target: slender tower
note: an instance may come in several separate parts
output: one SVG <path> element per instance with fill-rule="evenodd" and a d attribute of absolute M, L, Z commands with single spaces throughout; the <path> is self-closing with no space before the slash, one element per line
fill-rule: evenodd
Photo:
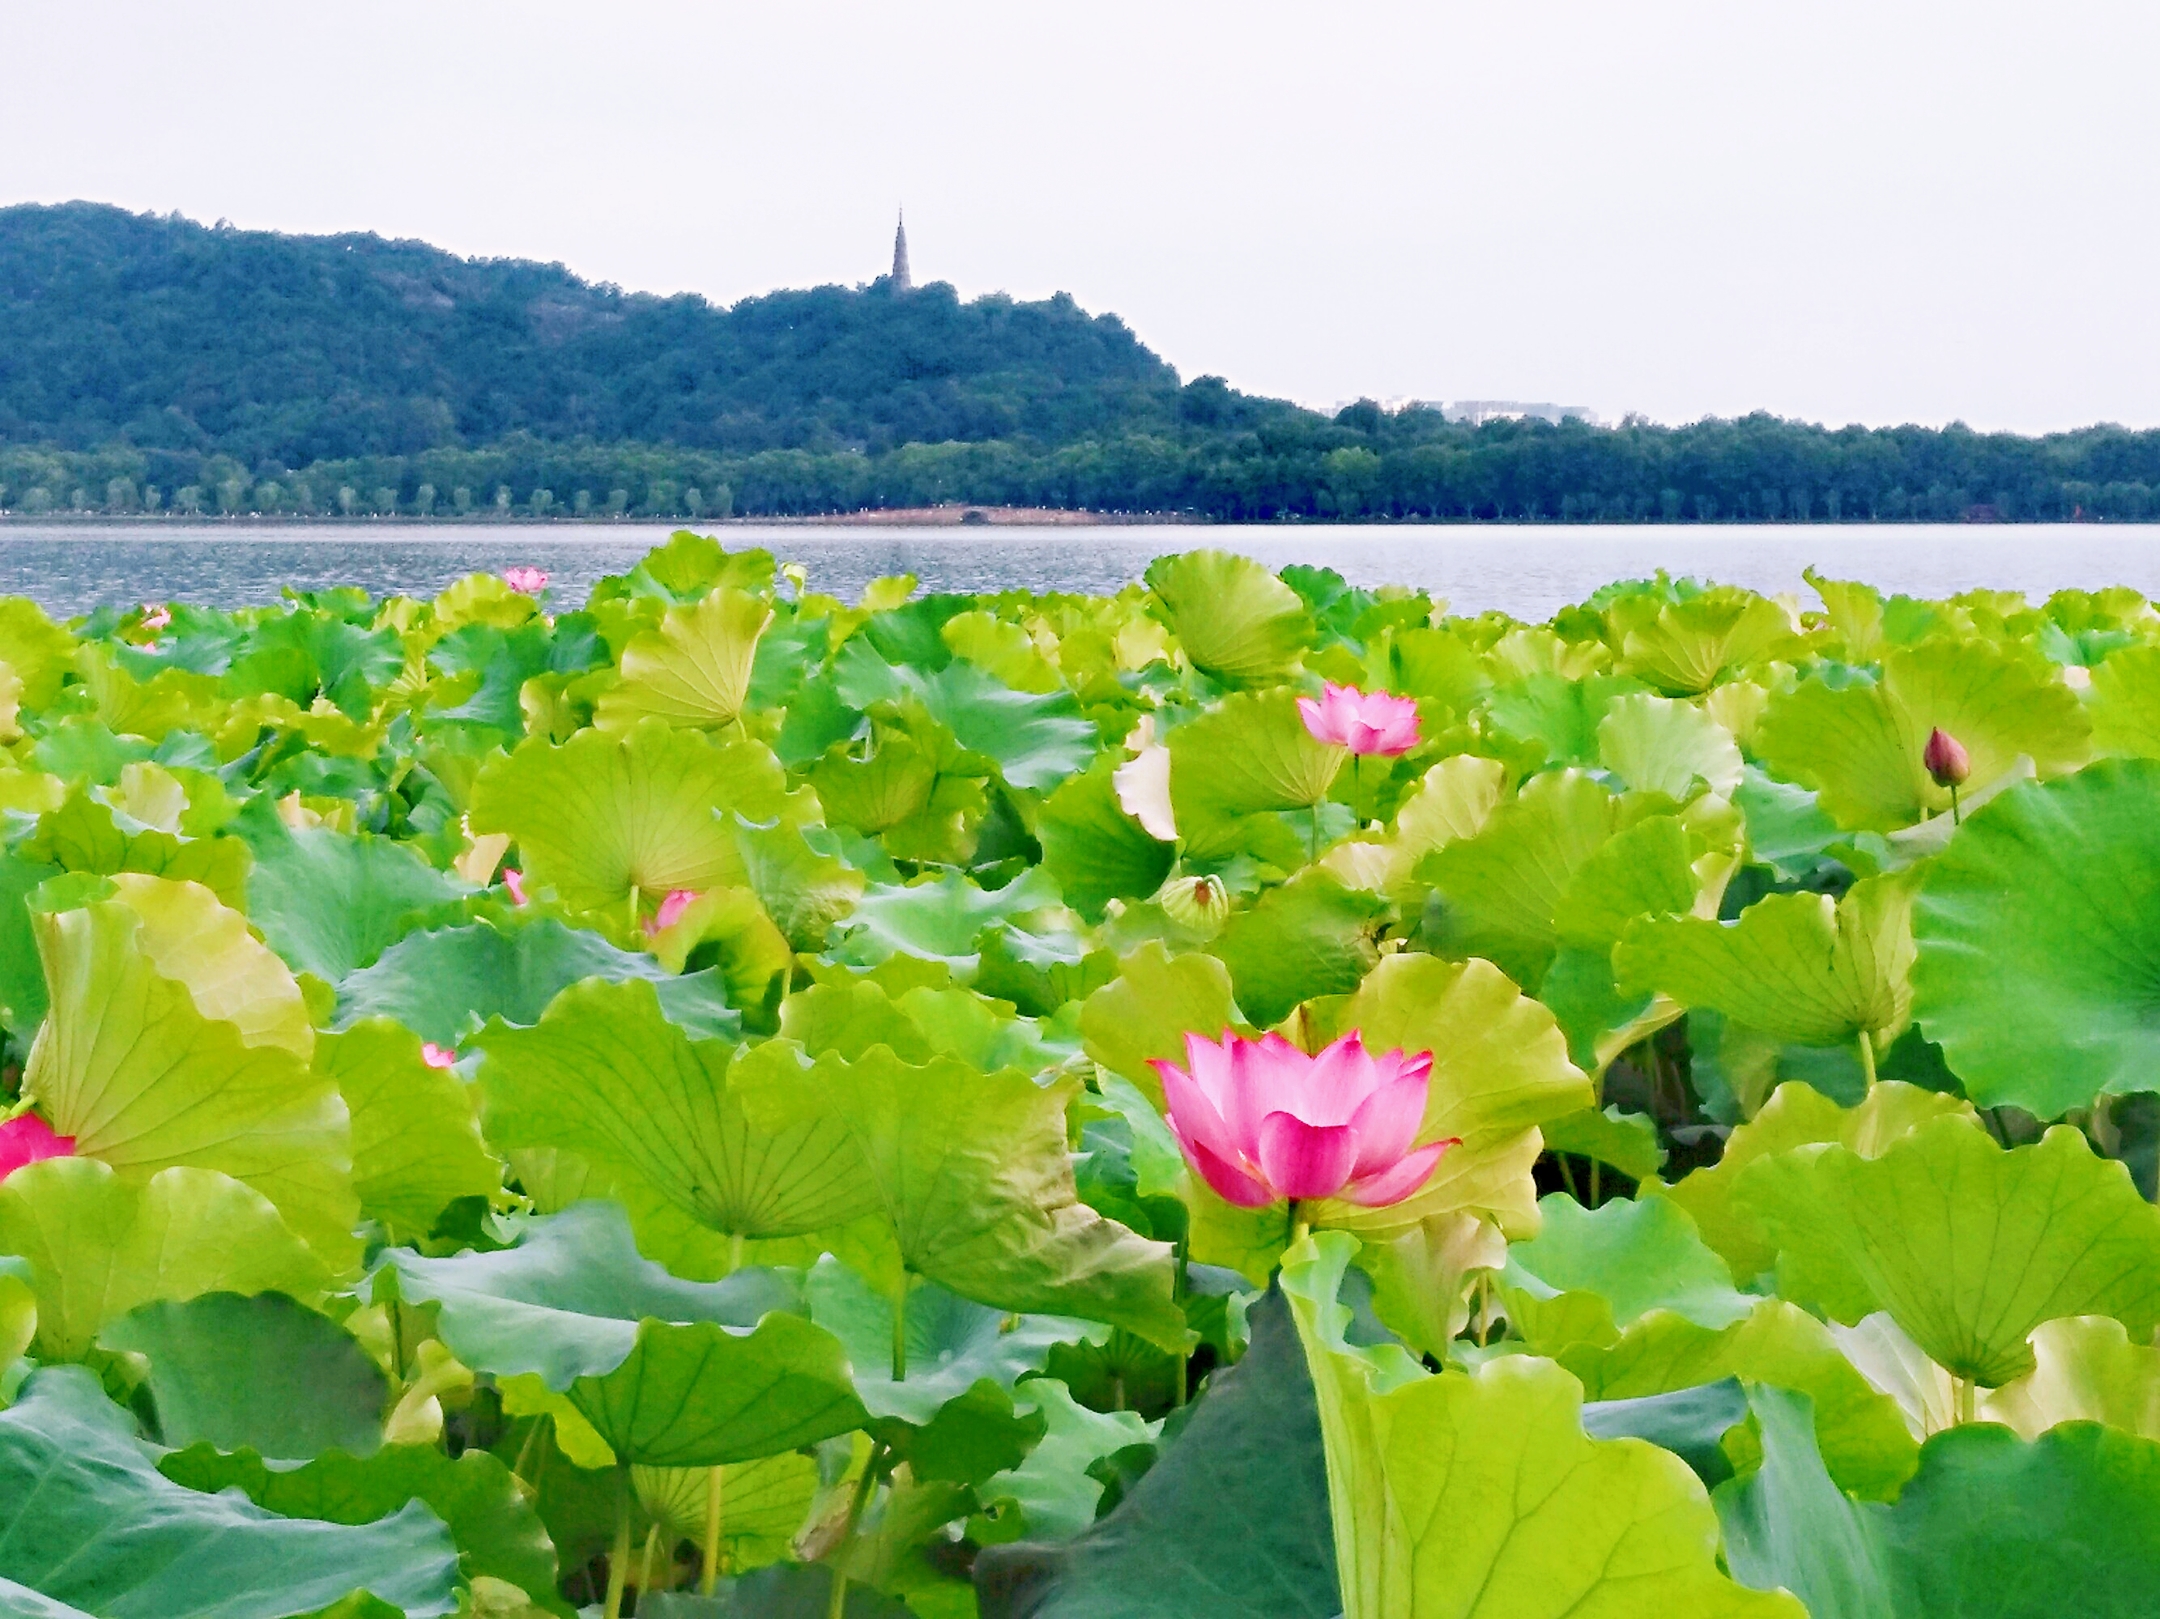
<path fill-rule="evenodd" d="M 891 278 L 893 289 L 898 292 L 911 291 L 913 286 L 908 253 L 903 211 L 900 216 L 895 239 Z"/>

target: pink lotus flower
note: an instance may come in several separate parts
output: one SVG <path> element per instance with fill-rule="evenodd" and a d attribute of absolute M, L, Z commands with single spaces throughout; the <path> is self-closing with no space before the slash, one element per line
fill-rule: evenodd
<path fill-rule="evenodd" d="M 1420 741 L 1417 707 L 1413 700 L 1382 693 L 1364 694 L 1353 688 L 1325 681 L 1321 698 L 1300 697 L 1297 702 L 1309 733 L 1323 743 L 1345 747 L 1355 754 L 1393 756 L 1408 752 Z"/>
<path fill-rule="evenodd" d="M 502 575 L 504 581 L 513 591 L 536 596 L 547 587 L 550 575 L 545 571 L 537 568 L 519 566 L 505 569 Z"/>
<path fill-rule="evenodd" d="M 1399 1203 L 1422 1187 L 1454 1139 L 1414 1146 L 1425 1116 L 1432 1054 L 1371 1056 L 1352 1032 L 1310 1057 L 1277 1034 L 1254 1040 L 1226 1033 L 1218 1043 L 1188 1033 L 1186 1066 L 1159 1059 L 1152 1063 L 1164 1082 L 1171 1127 L 1191 1167 L 1228 1202 L 1257 1209 L 1278 1201 L 1338 1198 L 1369 1208 Z"/>
<path fill-rule="evenodd" d="M 446 1048 L 431 1042 L 424 1042 L 422 1049 L 423 1062 L 430 1067 L 441 1069 L 449 1069 L 455 1066 L 456 1054 L 453 1049 Z"/>
<path fill-rule="evenodd" d="M 145 604 L 143 608 L 140 623 L 141 628 L 154 634 L 169 626 L 172 621 L 172 615 L 168 606 Z"/>
<path fill-rule="evenodd" d="M 659 906 L 655 915 L 644 922 L 644 931 L 648 938 L 655 937 L 675 925 L 694 902 L 700 897 L 695 890 L 677 889 L 669 892 Z"/>
<path fill-rule="evenodd" d="M 44 1121 L 33 1114 L 26 1113 L 0 1124 L 0 1181 L 4 1181 L 13 1171 L 35 1161 L 76 1155 L 74 1138 L 57 1136 Z"/>
<path fill-rule="evenodd" d="M 522 907 L 530 903 L 524 884 L 523 875 L 519 869 L 504 867 L 501 873 L 501 881 L 508 891 L 515 905 Z"/>

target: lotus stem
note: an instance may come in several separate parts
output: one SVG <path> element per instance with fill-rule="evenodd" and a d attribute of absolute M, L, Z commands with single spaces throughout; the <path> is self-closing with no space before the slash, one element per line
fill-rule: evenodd
<path fill-rule="evenodd" d="M 654 1560 L 657 1548 L 659 1526 L 656 1520 L 648 1529 L 643 1548 L 638 1587 L 641 1605 L 653 1584 Z"/>
<path fill-rule="evenodd" d="M 1876 1057 L 1870 1032 L 1863 1028 L 1857 1035 L 1857 1045 L 1867 1092 L 1871 1094 L 1877 1083 Z"/>
<path fill-rule="evenodd" d="M 1961 824 L 1961 812 L 1957 785 L 1953 783 L 1950 787 L 1951 805 L 1954 826 Z"/>
<path fill-rule="evenodd" d="M 539 1457 L 543 1434 L 552 1424 L 552 1414 L 543 1413 L 536 1418 L 522 1443 L 512 1472 L 527 1489 L 537 1493 L 537 1481 L 532 1470 Z"/>
<path fill-rule="evenodd" d="M 602 1619 L 621 1619 L 623 1601 L 631 1552 L 630 1474 L 627 1465 L 617 1468 L 617 1516 L 615 1537 L 609 1559 L 608 1581 Z"/>
<path fill-rule="evenodd" d="M 839 1544 L 835 1549 L 832 1565 L 834 1578 L 827 1619 L 844 1619 L 848 1579 L 841 1557 L 855 1537 L 859 1520 L 875 1487 L 881 1458 L 885 1454 L 883 1446 L 878 1446 L 869 1456 L 853 1497 Z"/>
<path fill-rule="evenodd" d="M 1972 1424 L 1976 1419 L 1976 1382 L 1972 1379 L 1957 1376 L 1953 1381 L 1954 1403 L 1954 1421 L 1959 1425 Z"/>
<path fill-rule="evenodd" d="M 1289 1206 L 1289 1246 L 1294 1248 L 1301 1243 L 1309 1236 L 1311 1228 L 1310 1221 L 1304 1217 L 1297 1202 L 1293 1200 Z"/>
<path fill-rule="evenodd" d="M 1601 1200 L 1601 1161 L 1593 1155 L 1588 1158 L 1588 1171 L 1589 1207 L 1596 1208 Z"/>
<path fill-rule="evenodd" d="M 699 1590 L 701 1595 L 709 1597 L 714 1594 L 720 1563 L 724 1497 L 724 1468 L 716 1465 L 708 1469 L 706 1507 Z"/>
<path fill-rule="evenodd" d="M 897 1383 L 906 1381 L 907 1361 L 906 1328 L 906 1305 L 908 1290 L 907 1276 L 904 1271 L 893 1305 L 892 1361 L 893 1380 Z"/>
<path fill-rule="evenodd" d="M 728 1268 L 730 1275 L 741 1269 L 744 1263 L 746 1247 L 746 1234 L 738 1229 L 729 1234 Z"/>
<path fill-rule="evenodd" d="M 1188 1399 L 1187 1385 L 1190 1373 L 1190 1355 L 1188 1350 L 1181 1348 L 1173 1354 L 1173 1379 L 1172 1402 L 1174 1408 L 1184 1406 Z M 1181 1237 L 1176 1245 L 1173 1275 L 1173 1297 L 1182 1309 L 1188 1287 L 1188 1270 L 1187 1237 Z"/>
<path fill-rule="evenodd" d="M 1317 862 L 1320 841 L 1321 821 L 1321 804 L 1317 799 L 1310 808 L 1309 860 Z"/>

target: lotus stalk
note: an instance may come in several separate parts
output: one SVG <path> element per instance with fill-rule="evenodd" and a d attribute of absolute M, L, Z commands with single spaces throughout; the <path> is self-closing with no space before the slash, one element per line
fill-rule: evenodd
<path fill-rule="evenodd" d="M 699 1589 L 702 1596 L 710 1597 L 714 1594 L 722 1557 L 722 1532 L 724 1520 L 724 1468 L 716 1465 L 708 1469 Z"/>
<path fill-rule="evenodd" d="M 632 1547 L 631 1478 L 628 1466 L 617 1466 L 617 1506 L 615 1534 L 610 1553 L 608 1579 L 603 1609 L 603 1619 L 621 1619 Z"/>

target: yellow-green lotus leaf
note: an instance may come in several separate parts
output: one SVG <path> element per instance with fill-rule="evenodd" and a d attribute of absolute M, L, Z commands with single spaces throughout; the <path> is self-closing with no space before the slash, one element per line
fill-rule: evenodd
<path fill-rule="evenodd" d="M 1298 593 L 1257 562 L 1219 550 L 1196 550 L 1158 559 L 1147 569 L 1146 580 L 1186 656 L 1195 668 L 1229 685 L 1247 685 L 1268 683 L 1294 672 L 1315 631 L 1310 614 Z"/>
<path fill-rule="evenodd" d="M 731 724 L 740 714 L 746 700 L 758 643 L 774 616 L 769 600 L 738 589 L 715 590 L 692 606 L 668 608 L 658 628 L 638 633 L 624 647 L 620 661 L 621 682 L 600 696 L 595 722 L 606 729 L 624 729 L 651 715 L 673 725 L 712 730 Z"/>
<path fill-rule="evenodd" d="M 1613 699 L 1598 727 L 1599 761 L 1632 789 L 1658 793 L 1682 803 L 1703 789 L 1729 799 L 1742 782 L 1744 763 L 1732 734 L 1703 708 L 1692 703 L 1645 694 L 1628 694 Z"/>
<path fill-rule="evenodd" d="M 2064 1422 L 2093 1422 L 2160 1441 L 2160 1348 L 2132 1342 L 2122 1322 L 2106 1316 L 2072 1316 L 2043 1322 L 2027 1338 L 2035 1362 L 2033 1370 L 1989 1393 L 1978 1411 L 1983 1420 L 2009 1425 L 2029 1440 Z"/>

